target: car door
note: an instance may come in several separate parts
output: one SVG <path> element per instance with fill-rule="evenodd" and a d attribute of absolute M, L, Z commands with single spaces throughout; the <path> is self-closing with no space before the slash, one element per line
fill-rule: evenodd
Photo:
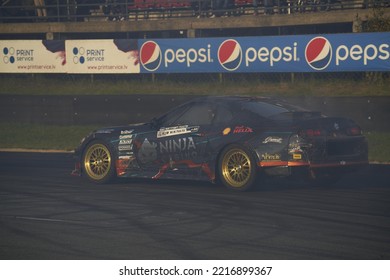
<path fill-rule="evenodd" d="M 159 123 L 156 133 L 156 142 L 157 154 L 159 161 L 158 177 L 190 178 L 196 176 L 210 176 L 208 169 L 205 163 L 211 152 L 209 148 L 208 133 L 211 129 L 214 116 L 214 107 L 211 103 L 205 102 L 193 102 L 176 112 L 163 118 Z"/>
<path fill-rule="evenodd" d="M 184 113 L 188 108 L 185 106 L 181 106 L 169 112 L 158 119 L 153 119 L 152 122 L 143 125 L 142 128 L 137 130 L 134 142 L 134 152 L 142 174 L 148 177 L 153 176 L 157 173 L 161 166 L 165 164 L 166 159 L 163 158 L 165 149 L 164 140 L 168 139 L 172 139 L 173 134 L 168 136 L 168 132 L 173 132 L 168 130 L 164 132 L 163 128 L 166 123 L 170 123 L 171 121 L 176 119 Z"/>

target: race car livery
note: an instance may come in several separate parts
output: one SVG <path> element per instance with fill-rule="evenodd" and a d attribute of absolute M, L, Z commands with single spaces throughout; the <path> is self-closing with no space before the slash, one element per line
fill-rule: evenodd
<path fill-rule="evenodd" d="M 176 179 L 207 180 L 221 183 L 230 189 L 244 191 L 253 187 L 259 175 L 274 175 L 279 176 L 304 175 L 316 182 L 331 183 L 347 172 L 368 164 L 368 153 L 367 142 L 360 127 L 352 120 L 341 117 L 327 117 L 318 112 L 307 110 L 276 99 L 261 97 L 203 97 L 192 100 L 147 123 L 98 129 L 89 134 L 75 151 L 76 167 L 74 174 L 84 175 L 89 179 L 97 183 L 106 183 L 116 177 L 133 177 L 159 179 L 163 178 Z"/>

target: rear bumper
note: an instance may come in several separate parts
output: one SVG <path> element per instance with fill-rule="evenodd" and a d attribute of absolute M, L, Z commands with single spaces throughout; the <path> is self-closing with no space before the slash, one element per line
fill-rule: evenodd
<path fill-rule="evenodd" d="M 311 163 L 302 161 L 298 162 L 294 161 L 268 162 L 258 162 L 258 168 L 267 175 L 272 176 L 284 177 L 297 176 L 312 178 L 316 178 L 318 175 L 316 174 L 345 174 L 363 169 L 369 165 L 368 161 L 349 161 L 351 162 L 343 161 L 336 162 L 318 163 Z"/>
<path fill-rule="evenodd" d="M 342 160 L 343 161 L 328 163 L 320 163 L 310 164 L 310 168 L 314 169 L 317 168 L 324 168 L 341 167 L 351 167 L 355 166 L 358 167 L 362 166 L 366 166 L 370 163 L 367 161 L 352 161 L 350 162 Z"/>
<path fill-rule="evenodd" d="M 329 168 L 338 167 L 355 166 L 359 167 L 360 166 L 365 166 L 369 164 L 369 162 L 365 160 L 366 161 L 346 161 L 342 160 L 340 161 L 321 163 L 313 163 L 301 161 L 297 162 L 298 161 L 262 161 L 258 162 L 258 166 L 263 168 L 270 167 L 306 167 L 314 169 L 317 168 Z"/>

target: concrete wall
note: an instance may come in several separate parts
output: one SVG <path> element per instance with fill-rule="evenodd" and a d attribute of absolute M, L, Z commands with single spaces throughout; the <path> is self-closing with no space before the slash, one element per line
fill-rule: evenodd
<path fill-rule="evenodd" d="M 0 118 L 2 122 L 18 122 L 40 124 L 73 125 L 84 125 L 91 124 L 105 126 L 144 122 L 162 114 L 171 108 L 191 99 L 197 96 L 157 95 L 106 96 L 21 96 L 1 95 L 0 100 Z M 351 118 L 358 122 L 365 131 L 390 131 L 390 97 L 290 97 L 285 100 L 312 110 L 320 111 L 329 116 L 342 116 Z"/>

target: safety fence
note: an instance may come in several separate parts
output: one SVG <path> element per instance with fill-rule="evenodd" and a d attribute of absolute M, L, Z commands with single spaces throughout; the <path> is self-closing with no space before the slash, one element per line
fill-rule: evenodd
<path fill-rule="evenodd" d="M 101 1 L 95 0 L 90 1 L 82 0 L 69 0 L 65 1 L 55 0 L 38 1 L 20 0 L 2 0 L 0 8 L 0 22 L 7 22 L 70 21 L 106 21 L 152 19 L 175 17 L 204 17 L 237 16 L 251 14 L 287 14 L 349 9 L 361 9 L 377 7 L 390 7 L 390 0 L 120 0 L 122 1 L 108 0 Z"/>

